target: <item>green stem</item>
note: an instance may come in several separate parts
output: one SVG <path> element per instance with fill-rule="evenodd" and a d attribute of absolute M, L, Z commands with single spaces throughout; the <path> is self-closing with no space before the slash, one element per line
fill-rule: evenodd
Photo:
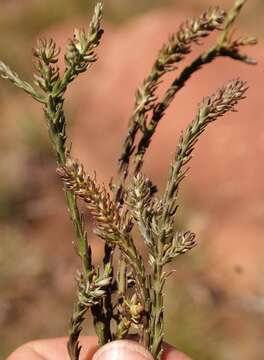
<path fill-rule="evenodd" d="M 63 110 L 63 99 L 50 96 L 49 99 L 44 109 L 48 121 L 50 138 L 57 156 L 57 161 L 59 166 L 65 166 L 67 158 L 66 155 L 67 150 L 65 145 L 66 139 L 65 117 Z M 88 246 L 86 233 L 84 227 L 83 220 L 79 210 L 74 192 L 70 190 L 65 191 L 67 204 L 69 211 L 70 217 L 74 227 L 77 241 L 76 244 L 76 250 L 82 261 L 83 272 L 88 280 L 92 273 L 93 267 L 91 257 L 90 247 Z M 102 303 L 93 307 L 92 308 L 92 313 L 94 317 L 94 323 L 96 332 L 99 339 L 99 344 L 102 345 L 106 343 L 109 339 L 110 327 L 110 321 L 106 323 L 102 311 Z"/>
<path fill-rule="evenodd" d="M 66 140 L 66 131 L 65 118 L 63 110 L 63 100 L 60 98 L 54 98 L 50 94 L 49 100 L 45 106 L 44 110 L 47 118 L 49 127 L 49 135 L 54 149 L 57 156 L 57 162 L 59 166 L 66 166 L 66 148 L 65 144 Z M 92 270 L 92 266 L 89 248 L 87 243 L 87 239 L 83 224 L 83 220 L 79 211 L 74 193 L 68 190 L 66 192 L 66 199 L 69 212 L 75 230 L 77 241 L 76 248 L 78 254 L 82 260 L 84 272 L 87 276 Z"/>
<path fill-rule="evenodd" d="M 158 360 L 161 358 L 162 352 L 162 345 L 164 334 L 164 319 L 163 296 L 163 286 L 164 286 L 162 278 L 163 271 L 163 267 L 157 261 L 153 267 L 153 272 L 151 294 L 151 301 L 150 324 L 150 329 L 151 335 L 150 350 L 154 358 Z"/>

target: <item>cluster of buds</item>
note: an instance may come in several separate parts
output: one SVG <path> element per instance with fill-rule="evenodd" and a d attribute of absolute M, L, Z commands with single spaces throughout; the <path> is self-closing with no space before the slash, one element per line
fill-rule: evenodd
<path fill-rule="evenodd" d="M 100 274 L 99 268 L 94 269 L 93 274 L 86 278 L 83 274 L 78 274 L 79 294 L 79 302 L 87 307 L 95 306 L 106 294 L 106 290 L 105 292 L 106 287 L 110 285 L 112 281 L 111 270 L 111 266 L 106 266 L 104 270 L 103 274 Z"/>
<path fill-rule="evenodd" d="M 118 311 L 119 315 L 121 318 L 121 320 L 118 325 L 117 334 L 117 338 L 122 338 L 128 333 L 131 326 L 133 326 L 137 328 L 141 326 L 143 322 L 143 318 L 145 314 L 145 309 L 144 307 L 139 300 L 137 294 L 134 294 L 129 301 L 129 299 L 124 299 L 123 303 L 118 305 Z"/>
<path fill-rule="evenodd" d="M 164 45 L 160 52 L 159 56 L 155 65 L 157 69 L 161 72 L 174 70 L 174 64 L 181 61 L 190 51 L 192 42 L 198 42 L 202 38 L 207 37 L 212 31 L 217 29 L 219 30 L 221 25 L 224 21 L 226 16 L 225 12 L 217 8 L 212 8 L 205 12 L 200 16 L 188 20 L 180 26 L 179 31 L 171 35 L 167 44 Z"/>
<path fill-rule="evenodd" d="M 34 80 L 35 84 L 41 88 L 45 92 L 51 92 L 54 86 L 59 80 L 59 68 L 55 65 L 58 61 L 58 57 L 60 50 L 56 45 L 55 41 L 52 39 L 48 40 L 44 39 L 39 39 L 33 53 L 36 59 L 36 61 L 34 65 L 35 69 Z"/>
<path fill-rule="evenodd" d="M 97 56 L 93 50 L 99 45 L 103 32 L 101 27 L 102 11 L 102 3 L 98 2 L 96 6 L 93 18 L 90 25 L 89 31 L 85 31 L 84 29 L 75 29 L 74 34 L 74 39 L 69 41 L 67 52 L 65 55 L 65 59 L 66 67 L 68 71 L 68 81 L 72 81 L 78 74 L 84 72 L 91 64 L 97 60 Z"/>

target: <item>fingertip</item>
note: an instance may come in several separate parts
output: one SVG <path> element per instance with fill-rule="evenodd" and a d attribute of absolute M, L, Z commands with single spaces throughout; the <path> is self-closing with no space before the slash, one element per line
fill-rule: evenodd
<path fill-rule="evenodd" d="M 53 360 L 68 359 L 67 344 L 68 338 L 64 337 L 60 338 L 56 338 L 43 340 L 38 340 L 29 342 L 23 345 L 13 352 L 6 360 Z M 80 360 L 91 360 L 93 355 L 98 347 L 98 342 L 97 337 L 93 336 L 80 337 L 80 344 L 82 348 L 80 356 Z"/>
<path fill-rule="evenodd" d="M 35 351 L 30 345 L 31 344 L 26 344 L 20 347 L 10 354 L 6 360 L 46 360 L 43 356 Z"/>
<path fill-rule="evenodd" d="M 192 360 L 190 357 L 183 353 L 178 351 L 172 346 L 168 344 L 165 344 L 164 348 L 163 357 L 162 355 L 162 360 Z"/>
<path fill-rule="evenodd" d="M 109 343 L 102 347 L 98 350 L 97 338 L 93 336 L 89 337 L 80 337 L 80 341 L 82 348 L 80 360 L 117 360 L 121 359 L 130 360 L 153 360 L 152 354 L 142 346 L 136 342 L 131 340 L 120 340 Z M 67 343 L 68 338 L 57 338 L 55 339 L 41 340 L 29 342 L 19 348 L 9 356 L 6 360 L 55 360 L 68 358 L 66 343 Z M 162 360 L 192 360 L 188 356 L 178 351 L 173 347 L 167 344 L 164 344 L 164 350 Z"/>
<path fill-rule="evenodd" d="M 142 346 L 135 342 L 131 340 L 119 340 L 111 342 L 105 345 L 96 352 L 91 360 L 117 360 L 121 359 L 132 360 L 153 360 L 153 358 L 149 351 L 148 351 Z"/>

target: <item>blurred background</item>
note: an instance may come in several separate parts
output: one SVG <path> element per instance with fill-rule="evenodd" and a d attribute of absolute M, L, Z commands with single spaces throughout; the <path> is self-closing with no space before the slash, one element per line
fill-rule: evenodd
<path fill-rule="evenodd" d="M 170 279 L 166 288 L 166 340 L 198 360 L 228 360 L 263 360 L 264 310 L 264 172 L 263 79 L 264 49 L 262 44 L 264 8 L 263 0 L 250 0 L 245 8 L 236 27 L 236 33 L 257 35 L 261 43 L 255 48 L 249 48 L 247 52 L 258 60 L 258 67 L 247 66 L 228 59 L 219 59 L 195 74 L 174 102 L 151 145 L 144 170 L 162 189 L 165 183 L 170 161 L 180 132 L 194 116 L 197 103 L 205 96 L 211 94 L 231 78 L 240 77 L 249 81 L 248 98 L 239 105 L 238 112 L 226 116 L 208 130 L 197 146 L 189 175 L 182 188 L 179 216 L 179 228 L 195 231 L 200 241 L 199 246 L 188 255 L 182 257 L 175 262 L 176 273 Z M 5 81 L 0 81 L 0 179 L 0 359 L 22 343 L 33 339 L 65 335 L 75 296 L 74 276 L 79 263 L 72 246 L 73 233 L 65 208 L 61 185 L 55 173 L 55 163 L 46 132 L 46 126 L 40 106 Z M 186 0 L 182 2 L 174 0 L 105 0 L 105 32 L 98 63 L 72 85 L 68 93 L 65 106 L 70 124 L 68 130 L 73 143 L 73 152 L 91 171 L 96 170 L 98 179 L 107 183 L 115 171 L 128 120 L 132 110 L 134 91 L 148 71 L 161 45 L 187 16 L 197 14 L 208 5 L 219 5 L 229 9 L 233 0 Z M 32 49 L 37 37 L 54 37 L 63 50 L 74 28 L 86 25 L 94 2 L 85 0 L 1 0 L 0 25 L 0 58 L 30 81 L 32 74 Z M 100 262 L 102 255 L 102 244 L 89 230 L 95 261 Z M 196 47 L 193 54 L 181 65 L 180 69 L 202 50 Z M 88 320 L 86 333 L 92 335 L 93 331 Z M 207 48 L 214 38 L 203 44 Z M 167 77 L 168 84 L 173 77 Z"/>

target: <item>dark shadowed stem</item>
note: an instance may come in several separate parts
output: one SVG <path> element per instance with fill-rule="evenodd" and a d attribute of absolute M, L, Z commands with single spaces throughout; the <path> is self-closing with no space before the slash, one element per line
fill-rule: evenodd
<path fill-rule="evenodd" d="M 219 53 L 216 47 L 214 47 L 208 51 L 202 54 L 188 66 L 184 69 L 178 78 L 174 80 L 162 99 L 156 106 L 153 112 L 153 114 L 147 129 L 143 134 L 139 141 L 135 154 L 134 163 L 134 172 L 137 173 L 141 170 L 143 163 L 143 159 L 146 152 L 150 144 L 151 140 L 160 121 L 164 117 L 165 112 L 170 105 L 174 99 L 177 93 L 184 87 L 186 83 L 196 71 L 200 70 L 201 67 L 213 61 L 219 54 Z"/>
<path fill-rule="evenodd" d="M 78 302 L 75 306 L 73 314 L 71 320 L 69 332 L 69 337 L 67 345 L 68 353 L 69 355 L 71 360 L 78 360 L 80 355 L 81 347 L 79 344 L 79 336 L 82 330 L 82 324 L 84 320 L 85 314 L 87 312 L 88 308 L 80 303 Z"/>
<path fill-rule="evenodd" d="M 104 305 L 103 301 L 100 301 L 99 304 L 95 305 L 91 307 L 91 311 L 93 316 L 93 322 L 95 331 L 98 337 L 98 342 L 99 346 L 102 346 L 106 344 L 111 338 L 111 334 L 110 327 L 106 326 L 111 324 L 110 323 L 106 323 L 105 313 L 101 311 Z"/>
<path fill-rule="evenodd" d="M 112 293 L 112 284 L 110 284 L 106 290 L 106 295 L 104 299 L 101 301 L 103 301 L 104 315 L 104 322 L 105 332 L 104 337 L 105 335 L 105 340 L 104 344 L 112 340 L 111 327 L 111 321 L 113 317 Z M 104 250 L 105 250 L 103 262 L 105 267 L 109 265 L 107 264 L 111 264 L 111 276 L 113 276 L 113 264 L 112 266 L 113 258 L 114 248 L 112 245 L 105 243 Z"/>

